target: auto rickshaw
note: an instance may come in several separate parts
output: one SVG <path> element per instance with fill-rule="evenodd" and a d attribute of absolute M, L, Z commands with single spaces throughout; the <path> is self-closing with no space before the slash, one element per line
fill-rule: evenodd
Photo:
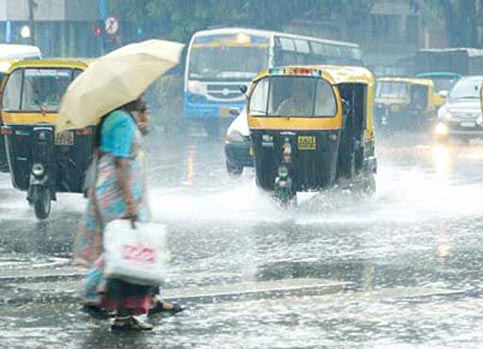
<path fill-rule="evenodd" d="M 247 111 L 253 150 L 257 185 L 263 189 L 274 194 L 283 206 L 296 203 L 296 193 L 304 191 L 322 191 L 337 186 L 365 194 L 372 194 L 375 190 L 375 182 L 374 175 L 377 169 L 377 161 L 375 155 L 375 138 L 372 112 L 374 81 L 372 74 L 364 68 L 337 66 L 316 65 L 314 66 L 295 66 L 277 67 L 262 71 L 253 81 L 247 94 Z"/>
<path fill-rule="evenodd" d="M 412 131 L 428 129 L 436 116 L 436 98 L 433 80 L 422 78 L 385 77 L 377 79 L 376 93 L 375 98 L 375 119 L 376 127 L 384 130 L 388 129 L 393 130 L 410 130 Z"/>
<path fill-rule="evenodd" d="M 1 86 L 1 133 L 4 138 L 12 184 L 16 189 L 27 192 L 27 200 L 34 208 L 36 216 L 42 220 L 49 216 L 52 200 L 56 200 L 56 192 L 82 193 L 83 188 L 84 174 L 91 160 L 95 127 L 91 126 L 84 129 L 56 133 L 54 124 L 57 118 L 57 112 L 62 96 L 71 82 L 88 66 L 88 62 L 73 60 L 37 60 L 15 62 L 8 70 Z"/>
<path fill-rule="evenodd" d="M 5 172 L 3 173 L 9 172 L 9 168 L 8 164 L 6 151 L 5 149 L 4 138 L 0 136 L 0 172 Z M 8 71 L 11 66 L 15 61 L 16 60 L 8 60 L 0 59 L 0 86 L 2 86 L 2 81 L 4 76 Z"/>
<path fill-rule="evenodd" d="M 431 79 L 433 82 L 435 90 L 434 99 L 434 103 L 437 109 L 445 103 L 446 98 L 454 85 L 463 75 L 453 72 L 428 72 L 426 73 L 420 73 L 415 76 L 418 78 L 424 78 Z"/>

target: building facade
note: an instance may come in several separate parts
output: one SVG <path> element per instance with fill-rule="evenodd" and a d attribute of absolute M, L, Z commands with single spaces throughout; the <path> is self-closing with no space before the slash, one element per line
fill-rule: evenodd
<path fill-rule="evenodd" d="M 430 37 L 422 23 L 422 0 L 375 0 L 369 13 L 360 13 L 360 16 L 352 14 L 349 18 L 347 13 L 339 13 L 330 18 L 314 21 L 315 20 L 298 19 L 290 23 L 285 29 L 291 32 L 353 42 L 360 45 L 364 54 L 364 60 L 367 66 L 380 75 L 391 74 L 407 74 L 411 68 L 411 58 L 418 49 L 432 45 L 429 39 L 438 40 L 438 45 L 444 45 L 444 38 L 438 33 L 432 33 Z"/>
<path fill-rule="evenodd" d="M 100 0 L 0 0 L 0 43 L 33 44 L 40 48 L 44 57 L 88 57 L 97 56 L 102 53 L 103 48 L 102 37 L 96 29 L 100 26 L 102 15 L 102 6 L 104 1 Z"/>

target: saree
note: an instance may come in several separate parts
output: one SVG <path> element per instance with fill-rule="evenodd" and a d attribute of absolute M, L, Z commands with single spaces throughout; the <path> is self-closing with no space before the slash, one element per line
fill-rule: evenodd
<path fill-rule="evenodd" d="M 87 207 L 82 218 L 77 235 L 74 242 L 73 251 L 74 265 L 90 268 L 86 276 L 83 293 L 84 303 L 99 305 L 108 310 L 114 310 L 120 307 L 133 309 L 135 315 L 147 312 L 149 305 L 148 297 L 150 288 L 127 283 L 121 280 L 112 279 L 106 280 L 103 276 L 103 233 L 105 226 L 114 220 L 123 218 L 127 216 L 126 203 L 121 189 L 118 183 L 117 168 L 114 154 L 99 152 L 95 169 L 96 173 L 94 184 L 88 190 L 88 198 Z M 140 132 L 134 124 L 135 130 L 131 141 L 130 152 L 127 158 L 129 164 L 128 169 L 128 181 L 132 195 L 137 205 L 139 221 L 149 221 L 149 210 L 146 203 L 146 187 L 144 163 L 144 153 L 143 138 Z M 101 132 L 101 137 L 105 136 L 104 127 Z M 129 141 L 124 139 L 118 141 L 123 142 Z M 106 120 L 113 114 L 112 112 Z"/>

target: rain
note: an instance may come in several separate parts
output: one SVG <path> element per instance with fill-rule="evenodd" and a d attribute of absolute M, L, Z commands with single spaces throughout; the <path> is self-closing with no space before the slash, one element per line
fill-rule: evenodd
<path fill-rule="evenodd" d="M 483 344 L 483 228 L 481 201 L 483 194 L 483 2 L 475 0 L 77 0 L 0 0 L 0 348 L 9 348 L 341 348 L 480 348 Z M 106 115 L 142 94 L 150 116 L 146 133 L 138 110 L 130 112 L 143 141 L 147 201 L 151 225 L 166 233 L 165 265 L 159 298 L 182 307 L 182 311 L 136 316 L 136 321 L 153 325 L 152 331 L 113 328 L 120 314 L 106 318 L 86 311 L 84 293 L 87 270 L 74 263 L 75 248 L 95 186 L 86 188 L 90 163 L 104 149 L 99 129 L 108 124 Z M 116 100 L 115 91 L 124 89 L 136 95 L 127 101 Z M 140 202 L 137 223 L 143 224 Z"/>

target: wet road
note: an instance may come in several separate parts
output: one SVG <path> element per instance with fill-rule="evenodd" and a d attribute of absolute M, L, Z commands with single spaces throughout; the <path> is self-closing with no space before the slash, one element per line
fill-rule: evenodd
<path fill-rule="evenodd" d="M 352 348 L 481 348 L 483 344 L 483 302 L 481 297 L 483 258 L 481 206 L 483 167 L 483 148 L 482 144 L 435 146 L 431 141 L 415 137 L 396 137 L 378 142 L 379 171 L 377 178 L 378 193 L 371 199 L 357 199 L 346 193 L 312 194 L 301 195 L 297 209 L 281 211 L 255 185 L 252 171 L 248 171 L 239 179 L 230 178 L 225 172 L 222 145 L 197 135 L 188 141 L 152 135 L 150 145 L 150 199 L 155 220 L 167 224 L 172 260 L 167 290 L 210 290 L 221 295 L 236 291 L 233 297 L 193 297 L 188 310 L 176 316 L 154 317 L 155 332 L 121 336 L 110 333 L 108 322 L 90 319 L 71 302 L 0 305 L 0 345 L 7 348 Z M 0 176 L 0 267 L 14 271 L 68 264 L 73 235 L 85 203 L 76 195 L 61 195 L 50 220 L 39 224 L 24 202 L 23 194 L 11 191 L 7 176 Z M 303 287 L 304 283 L 317 285 L 331 283 L 333 287 Z M 255 285 L 263 285 L 264 290 L 250 293 Z"/>

